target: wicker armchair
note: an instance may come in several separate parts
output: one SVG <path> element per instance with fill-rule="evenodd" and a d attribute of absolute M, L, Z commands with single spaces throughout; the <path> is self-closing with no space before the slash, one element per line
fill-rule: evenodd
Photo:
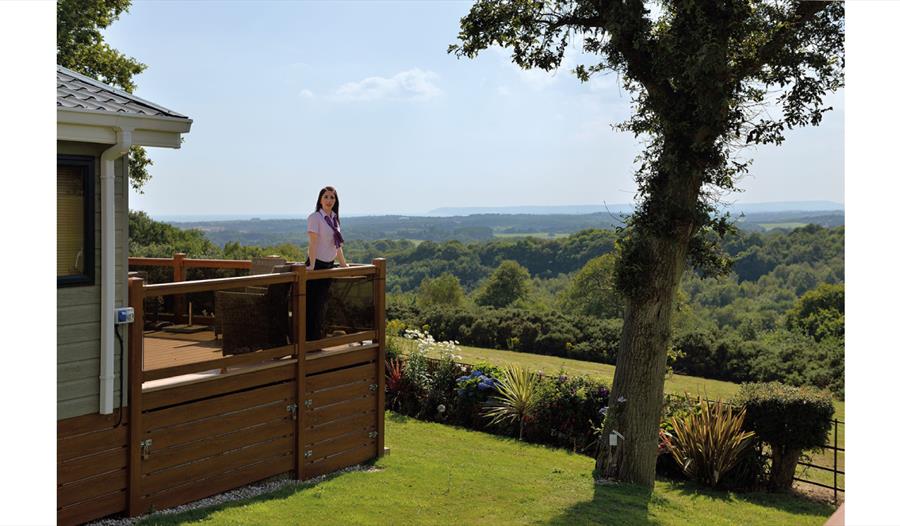
<path fill-rule="evenodd" d="M 291 344 L 291 330 L 288 305 L 292 283 L 269 285 L 264 293 L 221 291 L 215 291 L 216 318 L 221 327 L 223 355 L 239 354 Z"/>
<path fill-rule="evenodd" d="M 267 256 L 265 257 L 256 257 L 252 259 L 249 275 L 260 275 L 265 274 L 287 272 L 291 271 L 291 267 L 284 258 L 273 256 Z M 220 304 L 218 294 L 215 301 L 215 308 L 213 328 L 216 339 L 223 333 L 222 324 L 222 318 L 224 314 L 219 306 Z M 232 293 L 247 293 L 259 295 L 266 294 L 267 287 L 246 287 L 241 290 L 236 290 Z"/>

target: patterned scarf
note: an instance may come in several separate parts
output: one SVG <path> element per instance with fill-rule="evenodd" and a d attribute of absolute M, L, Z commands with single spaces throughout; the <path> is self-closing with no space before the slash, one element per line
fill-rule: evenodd
<path fill-rule="evenodd" d="M 332 230 L 334 234 L 334 240 L 335 248 L 337 249 L 341 248 L 341 247 L 344 242 L 342 235 L 335 225 L 335 223 L 330 216 L 323 213 L 323 216 L 327 224 Z"/>

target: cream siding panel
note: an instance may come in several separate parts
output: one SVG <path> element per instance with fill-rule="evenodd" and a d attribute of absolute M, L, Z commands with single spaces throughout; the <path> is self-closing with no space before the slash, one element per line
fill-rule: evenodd
<path fill-rule="evenodd" d="M 65 318 L 58 318 L 58 327 L 63 326 L 90 323 L 100 321 L 100 304 L 92 304 L 76 305 L 66 308 L 65 312 L 66 314 Z"/>
<path fill-rule="evenodd" d="M 91 359 L 99 356 L 98 342 L 92 341 L 87 341 L 85 342 L 71 343 L 61 344 L 57 346 L 57 365 Z"/>
<path fill-rule="evenodd" d="M 75 362 L 57 365 L 57 377 L 62 379 L 63 377 L 84 379 L 89 378 L 99 378 L 99 357 Z M 120 370 L 120 361 L 116 355 L 115 369 L 117 374 Z"/>
<path fill-rule="evenodd" d="M 62 154 L 95 156 L 95 280 L 95 286 L 57 288 L 57 418 L 61 419 L 97 412 L 99 407 L 100 307 L 100 242 L 100 195 L 101 191 L 99 157 L 107 146 L 63 141 L 57 141 L 57 152 Z M 118 159 L 116 163 L 115 193 L 116 197 L 116 306 L 127 305 L 127 184 L 125 180 L 125 159 Z M 116 393 L 114 406 L 119 407 L 120 362 L 118 341 L 114 340 L 116 367 L 115 389 Z M 119 329 L 125 339 L 125 352 L 127 357 L 127 330 Z"/>
<path fill-rule="evenodd" d="M 99 394 L 57 401 L 57 419 L 60 420 L 74 417 L 96 412 L 99 405 Z"/>

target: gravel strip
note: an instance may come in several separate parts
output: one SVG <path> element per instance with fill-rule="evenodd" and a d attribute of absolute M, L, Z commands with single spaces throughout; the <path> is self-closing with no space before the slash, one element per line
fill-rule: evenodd
<path fill-rule="evenodd" d="M 376 472 L 382 469 L 367 465 L 356 465 L 304 481 L 297 481 L 286 474 L 277 476 L 252 484 L 179 506 L 131 518 L 107 518 L 89 523 L 87 526 L 130 526 L 148 518 L 181 513 L 187 511 L 216 506 L 229 502 L 248 499 L 279 490 L 286 487 L 300 488 L 317 484 L 330 477 L 344 473 L 360 471 L 367 472 Z"/>

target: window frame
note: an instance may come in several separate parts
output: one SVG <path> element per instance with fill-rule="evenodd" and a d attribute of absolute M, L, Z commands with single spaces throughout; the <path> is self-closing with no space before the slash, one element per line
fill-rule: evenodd
<path fill-rule="evenodd" d="M 85 201 L 83 222 L 84 228 L 84 272 L 81 274 L 65 276 L 57 276 L 57 288 L 77 286 L 91 286 L 95 284 L 95 227 L 94 223 L 95 211 L 95 168 L 96 158 L 91 156 L 67 155 L 57 155 L 57 166 L 63 166 L 81 168 L 84 184 L 83 188 Z"/>

